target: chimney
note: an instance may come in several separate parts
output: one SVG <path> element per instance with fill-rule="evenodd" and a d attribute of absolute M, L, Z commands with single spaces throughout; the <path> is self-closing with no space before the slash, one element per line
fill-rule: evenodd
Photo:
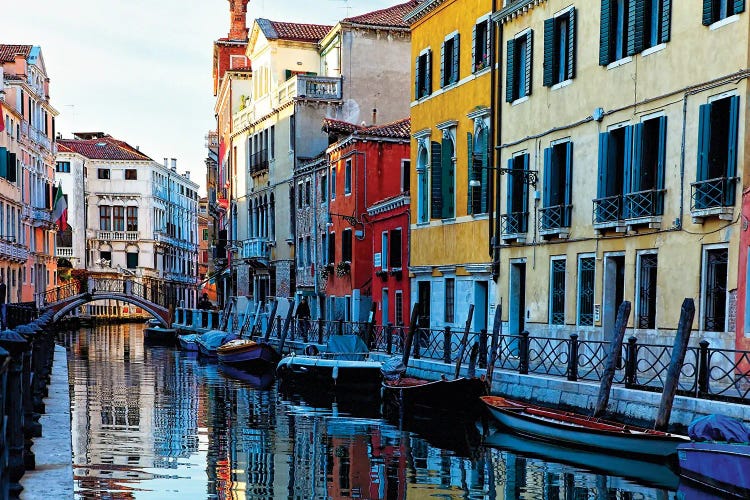
<path fill-rule="evenodd" d="M 230 30 L 227 37 L 231 40 L 247 40 L 248 36 L 248 30 L 246 24 L 246 17 L 248 0 L 229 0 L 230 8 Z"/>
<path fill-rule="evenodd" d="M 163 158 L 164 162 L 163 164 L 165 168 L 169 168 L 169 159 L 165 157 Z"/>
<path fill-rule="evenodd" d="M 171 170 L 175 172 L 176 172 L 176 166 L 177 162 L 176 158 L 171 158 Z"/>
<path fill-rule="evenodd" d="M 372 111 L 372 125 L 375 125 L 377 122 L 377 108 L 373 108 Z"/>
<path fill-rule="evenodd" d="M 189 171 L 185 171 L 184 176 L 185 177 L 188 179 L 190 179 L 190 173 Z"/>

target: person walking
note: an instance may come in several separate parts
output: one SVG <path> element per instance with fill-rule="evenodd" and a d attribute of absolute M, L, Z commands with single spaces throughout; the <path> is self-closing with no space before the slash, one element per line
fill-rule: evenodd
<path fill-rule="evenodd" d="M 302 298 L 296 309 L 295 315 L 297 319 L 298 325 L 304 341 L 307 342 L 307 339 L 310 326 L 310 318 L 311 314 L 309 306 L 306 297 L 302 297 Z"/>

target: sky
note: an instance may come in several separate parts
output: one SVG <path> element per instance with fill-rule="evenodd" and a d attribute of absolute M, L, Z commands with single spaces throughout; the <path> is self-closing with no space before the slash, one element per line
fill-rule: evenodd
<path fill-rule="evenodd" d="M 191 179 L 199 183 L 201 195 L 205 195 L 205 134 L 215 128 L 212 70 L 213 40 L 227 36 L 229 28 L 229 0 L 36 0 L 31 8 L 18 1 L 3 9 L 5 15 L 0 43 L 40 45 L 50 82 L 50 102 L 59 113 L 56 122 L 57 131 L 65 138 L 72 138 L 72 132 L 103 131 L 138 148 L 159 163 L 165 158 L 177 158 L 177 172 L 189 171 Z M 340 19 L 402 3 L 406 0 L 249 0 L 247 26 L 260 17 L 280 21 L 334 25 Z"/>

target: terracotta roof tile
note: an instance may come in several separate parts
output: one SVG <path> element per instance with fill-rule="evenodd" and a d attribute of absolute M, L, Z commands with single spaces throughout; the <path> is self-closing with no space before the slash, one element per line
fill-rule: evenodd
<path fill-rule="evenodd" d="M 149 157 L 142 153 L 125 142 L 115 139 L 110 136 L 106 136 L 100 138 L 83 140 L 79 139 L 57 139 L 58 152 L 65 152 L 76 153 L 91 159 L 114 160 L 147 161 L 154 161 Z"/>
<path fill-rule="evenodd" d="M 360 129 L 357 134 L 361 136 L 369 136 L 393 138 L 398 138 L 409 139 L 411 131 L 410 122 L 410 117 L 381 125 L 376 125 Z"/>
<path fill-rule="evenodd" d="M 407 28 L 410 26 L 404 20 L 405 16 L 416 8 L 421 2 L 421 0 L 411 0 L 411 1 L 357 16 L 346 18 L 341 22 L 367 25 L 389 27 L 400 27 Z"/>
<path fill-rule="evenodd" d="M 344 121 L 331 118 L 324 118 L 322 122 L 322 128 L 324 132 L 337 132 L 351 134 L 363 128 L 358 125 Z"/>
<path fill-rule="evenodd" d="M 32 48 L 32 45 L 22 45 L 4 44 L 0 44 L 0 62 L 15 62 L 15 55 L 19 54 L 23 56 L 24 58 L 28 58 Z"/>
<path fill-rule="evenodd" d="M 332 28 L 333 26 L 272 21 L 267 19 L 256 19 L 266 38 L 271 39 L 278 39 L 298 41 L 319 42 Z"/>

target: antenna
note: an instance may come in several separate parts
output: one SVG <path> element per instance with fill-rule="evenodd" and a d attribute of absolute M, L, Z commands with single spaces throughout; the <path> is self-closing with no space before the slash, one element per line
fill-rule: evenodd
<path fill-rule="evenodd" d="M 347 12 L 345 17 L 350 17 L 351 10 L 351 6 L 349 5 L 349 1 L 351 0 L 328 0 L 331 1 L 336 1 L 345 3 L 346 5 L 339 8 L 344 8 L 348 11 Z"/>

